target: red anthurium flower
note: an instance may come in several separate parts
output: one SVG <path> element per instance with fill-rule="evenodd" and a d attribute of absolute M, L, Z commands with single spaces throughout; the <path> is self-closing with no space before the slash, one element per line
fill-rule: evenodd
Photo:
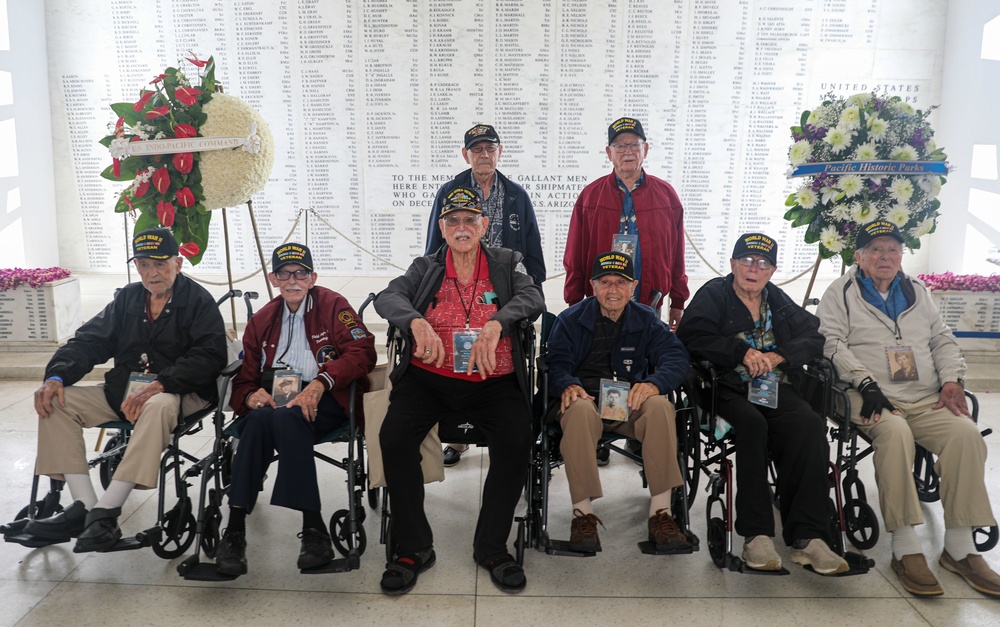
<path fill-rule="evenodd" d="M 151 119 L 163 116 L 168 114 L 171 108 L 167 105 L 165 105 L 160 107 L 153 109 L 145 114 L 146 119 Z"/>
<path fill-rule="evenodd" d="M 165 194 L 170 186 L 170 175 L 168 170 L 165 166 L 154 171 L 151 177 L 155 189 L 161 194 Z"/>
<path fill-rule="evenodd" d="M 149 185 L 149 181 L 142 181 L 136 188 L 133 194 L 133 197 L 138 198 L 143 196 L 148 191 Z"/>
<path fill-rule="evenodd" d="M 197 130 L 194 126 L 187 124 L 176 124 L 173 130 L 176 138 L 188 138 L 197 136 Z"/>
<path fill-rule="evenodd" d="M 179 246 L 179 253 L 186 258 L 190 258 L 198 254 L 200 250 L 199 246 L 194 242 L 188 242 L 184 244 Z"/>
<path fill-rule="evenodd" d="M 119 159 L 115 158 L 113 161 L 113 173 L 115 177 L 120 177 L 121 171 L 120 165 L 121 163 Z"/>
<path fill-rule="evenodd" d="M 134 103 L 133 108 L 135 112 L 139 112 L 143 110 L 152 96 L 157 92 L 144 90 L 141 92 L 141 96 L 138 101 Z"/>
<path fill-rule="evenodd" d="M 167 75 L 165 74 L 160 74 L 152 80 L 149 84 L 153 85 L 158 83 L 162 81 L 163 79 L 167 77 Z"/>
<path fill-rule="evenodd" d="M 185 87 L 179 87 L 174 94 L 175 98 L 187 106 L 191 106 L 197 103 L 197 100 L 196 96 L 201 95 L 202 92 L 197 88 Z"/>
<path fill-rule="evenodd" d="M 175 209 L 172 204 L 161 200 L 157 204 L 157 216 L 161 223 L 166 227 L 170 227 L 174 224 L 175 218 Z"/>
<path fill-rule="evenodd" d="M 135 209 L 133 204 L 127 193 L 122 192 L 122 197 L 126 204 L 128 205 L 130 214 L 134 217 L 135 213 Z"/>
<path fill-rule="evenodd" d="M 173 156 L 172 161 L 174 167 L 182 174 L 186 174 L 190 173 L 193 167 L 193 153 L 188 152 L 186 153 L 178 153 Z"/>
<path fill-rule="evenodd" d="M 196 200 L 193 193 L 187 186 L 177 192 L 176 197 L 177 202 L 183 207 L 190 208 L 196 204 Z"/>
<path fill-rule="evenodd" d="M 115 127 L 115 131 L 116 135 L 120 134 L 122 132 L 124 124 L 124 117 L 119 117 L 116 123 Z"/>
<path fill-rule="evenodd" d="M 195 57 L 193 58 L 184 58 L 188 61 L 194 65 L 199 68 L 204 67 L 208 64 L 208 61 L 199 60 Z"/>

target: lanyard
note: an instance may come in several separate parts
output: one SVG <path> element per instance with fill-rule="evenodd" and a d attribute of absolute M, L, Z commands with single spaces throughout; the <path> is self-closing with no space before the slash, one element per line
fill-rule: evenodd
<path fill-rule="evenodd" d="M 472 286 L 473 290 L 469 303 L 466 305 L 463 290 L 459 284 L 457 277 L 453 277 L 454 286 L 459 295 L 465 316 L 465 329 L 470 328 L 471 312 L 475 302 L 476 290 L 478 286 L 480 266 L 480 260 L 477 254 L 476 263 L 476 269 Z"/>

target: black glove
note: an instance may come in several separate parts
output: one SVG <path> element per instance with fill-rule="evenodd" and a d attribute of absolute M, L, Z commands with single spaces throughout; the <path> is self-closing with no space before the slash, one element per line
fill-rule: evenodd
<path fill-rule="evenodd" d="M 864 380 L 859 387 L 863 400 L 861 415 L 866 422 L 875 414 L 880 414 L 885 410 L 894 412 L 895 408 L 883 394 L 877 382 L 869 377 Z"/>

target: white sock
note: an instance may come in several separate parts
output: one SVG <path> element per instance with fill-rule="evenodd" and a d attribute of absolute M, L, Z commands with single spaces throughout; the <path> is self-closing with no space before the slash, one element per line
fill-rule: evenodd
<path fill-rule="evenodd" d="M 906 525 L 891 532 L 892 536 L 891 541 L 893 555 L 897 560 L 901 560 L 904 555 L 923 554 L 923 547 L 912 525 Z"/>
<path fill-rule="evenodd" d="M 134 483 L 117 480 L 112 480 L 106 491 L 97 502 L 96 507 L 104 509 L 112 509 L 121 507 L 125 502 L 130 493 L 136 484 Z"/>
<path fill-rule="evenodd" d="M 649 517 L 653 517 L 655 515 L 661 510 L 665 510 L 670 514 L 670 504 L 671 490 L 666 491 L 652 496 L 650 500 L 650 504 Z"/>
<path fill-rule="evenodd" d="M 954 528 L 946 528 L 944 539 L 944 548 L 955 561 L 959 561 L 971 554 L 977 554 L 975 545 L 973 540 L 972 529 L 969 527 L 958 527 Z"/>
<path fill-rule="evenodd" d="M 572 505 L 575 517 L 575 510 L 579 510 L 585 515 L 593 513 L 592 503 L 591 499 L 588 498 Z"/>
<path fill-rule="evenodd" d="M 88 511 L 94 507 L 98 500 L 89 474 L 65 474 L 64 477 L 66 485 L 73 500 L 80 500 Z"/>

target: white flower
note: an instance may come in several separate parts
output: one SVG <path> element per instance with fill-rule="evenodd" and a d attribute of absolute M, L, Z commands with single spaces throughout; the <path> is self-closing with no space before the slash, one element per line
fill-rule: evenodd
<path fill-rule="evenodd" d="M 130 142 L 126 137 L 116 137 L 110 144 L 109 149 L 113 158 L 120 160 L 128 156 L 128 145 Z"/>
<path fill-rule="evenodd" d="M 911 198 L 914 191 L 914 188 L 912 183 L 908 177 L 894 177 L 891 182 L 889 189 L 890 195 L 897 201 L 905 203 Z"/>
<path fill-rule="evenodd" d="M 860 112 L 858 106 L 849 106 L 842 113 L 837 127 L 847 130 L 854 130 L 860 128 Z"/>
<path fill-rule="evenodd" d="M 908 144 L 903 144 L 895 149 L 891 154 L 891 158 L 895 160 L 912 161 L 917 160 L 918 156 L 914 147 Z"/>
<path fill-rule="evenodd" d="M 203 137 L 247 137 L 254 125 L 259 139 L 259 152 L 253 153 L 242 150 L 218 150 L 201 152 L 200 168 L 204 197 L 202 203 L 208 210 L 241 205 L 265 187 L 274 162 L 274 140 L 267 124 L 257 111 L 236 97 L 227 94 L 216 92 L 202 110 L 208 118 L 198 130 Z"/>
<path fill-rule="evenodd" d="M 831 252 L 836 253 L 840 252 L 843 248 L 845 244 L 844 240 L 840 237 L 836 227 L 832 225 L 824 227 L 820 234 L 820 242 L 825 248 Z"/>
<path fill-rule="evenodd" d="M 915 112 L 912 106 L 902 101 L 898 101 L 891 104 L 892 109 L 895 114 L 900 115 L 912 116 Z"/>
<path fill-rule="evenodd" d="M 824 139 L 825 142 L 830 145 L 834 153 L 839 153 L 849 147 L 854 137 L 854 133 L 840 128 L 834 128 L 828 132 Z"/>
<path fill-rule="evenodd" d="M 909 231 L 911 236 L 918 239 L 923 236 L 929 233 L 934 226 L 935 222 L 933 217 L 930 216 L 925 218 Z"/>
<path fill-rule="evenodd" d="M 839 188 L 849 198 L 853 197 L 862 191 L 864 185 L 862 177 L 858 175 L 846 175 L 839 178 Z"/>
<path fill-rule="evenodd" d="M 802 139 L 793 144 L 789 152 L 789 160 L 792 165 L 800 165 L 806 162 L 808 158 L 812 155 L 812 150 L 811 145 L 808 140 Z"/>
<path fill-rule="evenodd" d="M 941 190 L 942 184 L 940 176 L 935 175 L 928 175 L 917 178 L 917 185 L 924 191 L 928 200 L 932 200 L 938 196 Z"/>
<path fill-rule="evenodd" d="M 855 152 L 854 159 L 861 161 L 868 161 L 876 159 L 876 149 L 874 144 L 869 142 L 870 143 L 861 144 Z"/>
<path fill-rule="evenodd" d="M 844 203 L 838 203 L 833 205 L 829 212 L 829 216 L 834 220 L 841 222 L 847 221 L 851 219 L 851 205 Z"/>
<path fill-rule="evenodd" d="M 904 203 L 897 203 L 890 208 L 886 216 L 886 219 L 896 225 L 897 227 L 902 228 L 909 220 L 911 214 Z"/>
<path fill-rule="evenodd" d="M 806 123 L 813 126 L 823 126 L 823 121 L 824 115 L 823 115 L 825 107 L 820 107 L 810 112 L 806 122 Z"/>
<path fill-rule="evenodd" d="M 816 193 L 808 185 L 799 189 L 796 193 L 796 203 L 806 209 L 814 208 L 817 204 L 819 199 Z"/>
<path fill-rule="evenodd" d="M 864 224 L 869 222 L 876 217 L 876 209 L 867 203 L 854 203 L 851 207 L 851 216 L 854 222 L 860 224 Z"/>
<path fill-rule="evenodd" d="M 868 104 L 871 100 L 871 94 L 866 92 L 855 94 L 847 98 L 847 102 L 859 107 L 863 107 Z"/>
<path fill-rule="evenodd" d="M 883 119 L 876 116 L 868 117 L 869 136 L 876 141 L 880 141 L 884 138 L 888 128 L 888 123 Z"/>

